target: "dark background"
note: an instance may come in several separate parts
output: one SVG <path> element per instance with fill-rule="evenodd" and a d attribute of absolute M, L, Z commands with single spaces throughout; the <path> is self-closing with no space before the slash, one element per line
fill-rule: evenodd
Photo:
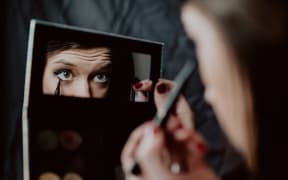
<path fill-rule="evenodd" d="M 196 61 L 193 41 L 189 40 L 183 29 L 180 19 L 180 2 L 176 0 L 89 0 L 82 1 L 76 0 L 2 0 L 0 8 L 1 17 L 1 51 L 0 55 L 1 73 L 1 86 L 0 90 L 1 98 L 1 114 L 0 129 L 1 137 L 0 141 L 1 157 L 0 161 L 1 169 L 0 179 L 4 180 L 11 179 L 22 179 L 21 116 L 23 98 L 26 56 L 29 22 L 31 18 L 39 19 L 109 32 L 163 42 L 165 43 L 163 54 L 164 66 L 163 77 L 172 79 L 186 60 Z M 209 106 L 203 100 L 203 87 L 198 75 L 190 79 L 189 86 L 186 88 L 185 93 L 192 108 L 198 113 L 199 117 L 196 122 L 196 127 L 205 137 L 209 143 L 210 153 L 208 157 L 209 164 L 220 174 L 224 174 L 230 171 L 239 165 L 239 158 L 225 142 L 225 140 L 218 126 L 213 112 Z"/>

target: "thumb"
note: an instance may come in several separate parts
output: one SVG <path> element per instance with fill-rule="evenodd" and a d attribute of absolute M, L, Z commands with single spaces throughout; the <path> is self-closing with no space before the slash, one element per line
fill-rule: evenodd
<path fill-rule="evenodd" d="M 164 132 L 161 130 L 155 125 L 154 126 L 146 127 L 142 142 L 140 144 L 138 150 L 135 155 L 138 162 L 142 171 L 144 176 L 148 179 L 153 179 L 161 174 L 165 174 L 169 173 L 168 166 L 166 162 L 167 155 L 167 151 L 165 145 Z"/>
<path fill-rule="evenodd" d="M 167 100 L 168 96 L 169 93 L 174 86 L 174 82 L 169 80 L 161 79 L 160 78 L 157 84 L 156 83 L 154 94 L 154 98 L 155 104 L 158 110 L 162 108 L 164 108 L 163 107 Z"/>
<path fill-rule="evenodd" d="M 178 121 L 177 123 L 180 123 L 183 127 L 188 128 L 193 128 L 194 124 L 194 118 L 193 120 L 194 115 L 190 108 L 189 104 L 183 95 L 180 95 L 173 109 L 172 114 L 177 117 Z M 159 79 L 154 92 L 154 98 L 155 104 L 157 108 L 157 111 L 161 111 L 164 107 L 167 102 L 167 100 L 171 91 L 175 86 L 175 82 L 168 80 L 163 79 Z"/>

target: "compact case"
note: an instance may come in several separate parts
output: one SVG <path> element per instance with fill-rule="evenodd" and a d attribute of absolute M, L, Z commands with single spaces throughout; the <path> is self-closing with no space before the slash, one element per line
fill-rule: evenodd
<path fill-rule="evenodd" d="M 23 157 L 24 163 L 23 167 L 24 180 L 91 179 L 122 179 L 120 156 L 122 148 L 132 130 L 141 123 L 152 118 L 155 112 L 155 107 L 153 103 L 153 94 L 146 93 L 148 99 L 144 102 L 138 102 L 137 98 L 132 86 L 136 81 L 148 79 L 155 83 L 161 75 L 161 59 L 163 43 L 156 42 L 86 29 L 36 20 L 32 20 L 30 26 L 29 42 L 27 54 L 27 62 L 22 124 L 23 128 Z M 108 95 L 103 98 L 88 98 L 74 97 L 63 94 L 48 94 L 43 91 L 43 78 L 47 60 L 47 49 L 50 42 L 76 42 L 90 46 L 101 46 L 108 47 L 122 54 L 128 54 L 130 58 L 116 54 L 112 60 L 111 83 L 109 87 Z M 68 71 L 63 71 L 66 78 Z M 62 89 L 66 82 L 63 79 Z"/>

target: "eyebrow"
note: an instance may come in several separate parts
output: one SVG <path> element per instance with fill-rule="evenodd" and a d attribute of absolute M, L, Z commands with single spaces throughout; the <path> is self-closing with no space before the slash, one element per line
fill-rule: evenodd
<path fill-rule="evenodd" d="M 100 67 L 96 69 L 93 69 L 98 72 L 104 71 L 107 71 L 112 70 L 112 64 L 113 63 L 110 62 L 106 63 L 100 64 Z"/>
<path fill-rule="evenodd" d="M 51 63 L 56 64 L 62 64 L 70 66 L 76 66 L 76 65 L 64 59 L 58 59 L 54 61 Z"/>

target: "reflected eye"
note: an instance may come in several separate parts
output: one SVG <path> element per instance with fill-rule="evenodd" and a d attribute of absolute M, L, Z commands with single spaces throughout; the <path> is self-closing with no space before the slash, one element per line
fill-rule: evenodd
<path fill-rule="evenodd" d="M 105 74 L 96 74 L 93 79 L 93 81 L 101 83 L 105 83 L 109 81 L 109 79 L 107 75 Z"/>
<path fill-rule="evenodd" d="M 66 69 L 61 69 L 63 70 L 60 70 L 56 72 L 55 73 L 58 78 L 64 81 L 72 80 L 72 72 L 71 71 Z"/>

